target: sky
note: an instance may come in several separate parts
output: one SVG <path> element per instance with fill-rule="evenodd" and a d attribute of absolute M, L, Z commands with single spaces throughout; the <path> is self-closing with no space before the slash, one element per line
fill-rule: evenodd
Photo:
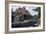
<path fill-rule="evenodd" d="M 30 14 L 34 16 L 35 15 L 39 15 L 37 14 L 39 13 L 32 10 L 38 7 L 34 6 L 25 6 L 25 9 L 29 11 Z M 23 6 L 13 6 L 10 8 L 14 10 L 12 11 L 15 11 L 17 7 L 18 10 L 19 7 L 23 8 Z"/>

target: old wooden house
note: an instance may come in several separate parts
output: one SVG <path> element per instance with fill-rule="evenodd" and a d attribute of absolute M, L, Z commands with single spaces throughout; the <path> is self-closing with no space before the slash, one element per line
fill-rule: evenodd
<path fill-rule="evenodd" d="M 29 20 L 31 18 L 31 14 L 28 12 L 29 11 L 24 8 L 26 7 L 20 8 L 20 6 L 17 10 L 16 8 L 16 12 L 15 21 L 19 22 L 20 21 Z"/>

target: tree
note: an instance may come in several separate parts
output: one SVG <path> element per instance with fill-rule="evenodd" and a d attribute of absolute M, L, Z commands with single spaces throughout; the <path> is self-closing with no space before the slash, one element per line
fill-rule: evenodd
<path fill-rule="evenodd" d="M 36 8 L 32 10 L 34 11 L 38 11 L 38 20 L 40 18 L 41 14 L 41 8 L 39 7 Z"/>
<path fill-rule="evenodd" d="M 12 24 L 14 21 L 14 19 L 16 15 L 16 11 L 13 11 L 13 9 L 11 9 L 11 12 L 12 16 L 11 14 L 12 18 Z"/>

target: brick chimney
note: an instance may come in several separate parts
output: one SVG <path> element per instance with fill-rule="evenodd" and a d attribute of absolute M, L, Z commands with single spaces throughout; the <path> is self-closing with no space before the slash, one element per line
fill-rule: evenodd
<path fill-rule="evenodd" d="M 25 7 L 22 8 L 25 9 Z"/>

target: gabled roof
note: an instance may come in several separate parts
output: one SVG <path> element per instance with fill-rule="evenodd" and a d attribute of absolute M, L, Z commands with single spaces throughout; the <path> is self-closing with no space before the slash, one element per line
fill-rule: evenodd
<path fill-rule="evenodd" d="M 17 12 L 18 11 L 19 11 L 26 15 L 30 15 L 29 11 L 24 8 L 18 8 Z"/>

